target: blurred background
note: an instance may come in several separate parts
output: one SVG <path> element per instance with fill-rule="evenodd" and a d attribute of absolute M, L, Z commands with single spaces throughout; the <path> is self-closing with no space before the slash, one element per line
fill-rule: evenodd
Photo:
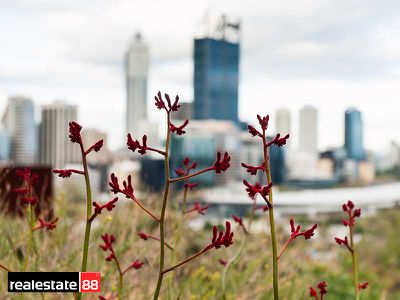
<path fill-rule="evenodd" d="M 10 187 L 15 181 L 14 168 L 28 165 L 47 179 L 42 184 L 47 204 L 60 195 L 76 202 L 84 199 L 83 179 L 76 176 L 67 181 L 56 177 L 50 171 L 55 168 L 80 168 L 80 149 L 68 140 L 68 121 L 76 121 L 83 125 L 83 139 L 87 147 L 104 138 L 104 148 L 89 159 L 93 193 L 98 200 L 109 200 L 108 177 L 113 172 L 122 178 L 132 174 L 136 191 L 144 196 L 158 194 L 163 187 L 163 159 L 154 154 L 142 156 L 127 150 L 126 133 L 139 140 L 146 133 L 150 147 L 162 147 L 164 143 L 165 120 L 163 114 L 154 107 L 154 97 L 158 91 L 181 96 L 181 109 L 172 116 L 177 124 L 190 120 L 184 136 L 174 135 L 171 144 L 171 164 L 176 169 L 187 155 L 202 168 L 214 163 L 216 151 L 228 151 L 232 156 L 232 167 L 224 175 L 204 174 L 198 178 L 199 188 L 190 198 L 211 205 L 206 216 L 192 220 L 192 228 L 200 228 L 210 219 L 224 220 L 234 213 L 243 216 L 252 205 L 241 182 L 243 178 L 255 181 L 239 163 L 259 165 L 262 160 L 262 146 L 247 133 L 247 124 L 256 124 L 256 114 L 270 115 L 269 135 L 290 133 L 289 144 L 282 148 L 272 147 L 270 155 L 278 221 L 286 225 L 289 215 L 308 220 L 325 220 L 327 231 L 322 240 L 334 244 L 333 237 L 345 232 L 338 217 L 342 203 L 350 199 L 373 221 L 385 214 L 387 223 L 379 226 L 382 233 L 391 228 L 398 228 L 400 197 L 400 103 L 400 43 L 398 37 L 400 26 L 400 1 L 327 1 L 311 0 L 289 1 L 238 1 L 232 2 L 200 1 L 51 1 L 47 0 L 21 1 L 0 2 L 0 136 L 1 202 L 10 201 Z M 326 262 L 332 258 L 332 249 L 313 255 Z M 2 209 L 11 215 L 17 213 L 14 205 L 2 205 Z M 396 277 L 390 287 L 399 290 L 400 278 Z M 400 265 L 400 258 L 396 254 L 393 261 Z"/>

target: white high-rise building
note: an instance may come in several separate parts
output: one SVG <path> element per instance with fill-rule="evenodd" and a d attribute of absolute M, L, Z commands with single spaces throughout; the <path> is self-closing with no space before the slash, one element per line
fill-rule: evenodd
<path fill-rule="evenodd" d="M 79 145 L 75 143 L 71 143 L 69 139 L 69 121 L 77 121 L 77 106 L 73 105 L 68 105 L 61 101 L 57 101 L 52 104 L 42 106 L 42 120 L 40 130 L 40 162 L 43 164 L 49 165 L 56 168 L 63 168 L 66 164 L 75 163 L 80 161 L 80 152 Z"/>
<path fill-rule="evenodd" d="M 299 126 L 299 151 L 307 153 L 317 155 L 318 151 L 317 123 L 317 112 L 316 108 L 308 105 L 303 107 L 300 111 Z"/>
<path fill-rule="evenodd" d="M 16 96 L 8 98 L 8 103 L 4 114 L 2 118 L 2 125 L 10 137 L 11 145 L 10 158 L 12 162 L 17 165 L 28 165 L 36 163 L 37 153 L 37 132 L 34 117 L 34 105 L 32 100 L 22 96 Z"/>
<path fill-rule="evenodd" d="M 279 133 L 283 136 L 287 134 L 292 134 L 291 131 L 291 117 L 290 112 L 288 109 L 282 108 L 277 110 L 276 115 L 275 123 L 276 133 Z M 287 142 L 287 146 L 289 147 L 291 143 L 290 144 L 291 139 L 289 138 Z"/>
<path fill-rule="evenodd" d="M 131 133 L 133 137 L 138 137 L 144 134 L 139 129 L 139 123 L 147 121 L 147 88 L 148 66 L 148 45 L 144 42 L 140 33 L 137 33 L 134 37 L 130 44 L 127 52 L 125 56 L 125 70 L 126 80 L 127 96 L 126 119 L 126 129 L 127 133 Z"/>

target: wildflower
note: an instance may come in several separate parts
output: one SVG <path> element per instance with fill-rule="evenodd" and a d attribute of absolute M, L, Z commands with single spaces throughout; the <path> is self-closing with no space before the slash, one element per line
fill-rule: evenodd
<path fill-rule="evenodd" d="M 43 219 L 39 218 L 40 225 L 33 230 L 38 230 L 44 228 L 48 230 L 52 230 L 55 229 L 58 221 L 58 218 L 55 219 L 49 222 L 44 221 Z"/>
<path fill-rule="evenodd" d="M 131 175 L 128 175 L 126 182 L 124 179 L 123 183 L 124 189 L 122 190 L 123 192 L 124 193 L 128 195 L 132 195 L 134 194 L 134 190 L 131 182 Z"/>
<path fill-rule="evenodd" d="M 82 126 L 75 122 L 69 122 L 69 137 L 71 142 L 73 143 L 77 143 L 82 144 L 82 140 L 80 132 L 81 132 Z"/>
<path fill-rule="evenodd" d="M 94 207 L 94 213 L 97 214 L 101 214 L 101 213 L 103 209 L 107 209 L 110 212 L 114 207 L 115 209 L 115 204 L 118 200 L 118 197 L 115 197 L 115 198 L 103 205 L 99 205 L 97 202 L 93 202 L 92 204 Z"/>
<path fill-rule="evenodd" d="M 342 208 L 345 213 L 346 211 L 348 215 L 348 219 L 346 220 L 342 220 L 342 224 L 345 226 L 353 227 L 355 223 L 355 218 L 361 216 L 361 210 L 360 208 L 353 210 L 355 207 L 352 201 L 348 200 L 347 204 L 343 204 Z"/>
<path fill-rule="evenodd" d="M 242 162 L 242 164 L 241 162 L 242 167 L 246 168 L 248 173 L 250 173 L 252 175 L 256 175 L 258 170 L 262 171 L 260 172 L 265 172 L 265 167 L 264 162 L 258 166 L 254 166 L 248 165 Z"/>
<path fill-rule="evenodd" d="M 216 173 L 220 173 L 227 170 L 230 166 L 230 162 L 231 158 L 228 153 L 229 152 L 225 152 L 223 157 L 221 161 L 221 157 L 222 155 L 218 150 L 217 154 L 217 158 L 212 167 L 213 171 L 214 169 Z"/>
<path fill-rule="evenodd" d="M 273 185 L 271 181 L 267 186 L 262 186 L 258 183 L 251 185 L 247 180 L 243 180 L 243 184 L 247 187 L 246 190 L 247 194 L 248 192 L 249 197 L 254 199 L 257 194 L 260 194 L 267 203 L 269 206 L 268 196 L 270 192 L 272 185 Z"/>
<path fill-rule="evenodd" d="M 142 232 L 139 232 L 138 235 L 141 239 L 146 240 L 150 237 L 150 235 Z"/>
<path fill-rule="evenodd" d="M 283 137 L 280 137 L 280 136 L 279 132 L 273 140 L 273 143 L 279 147 L 281 147 L 286 144 L 287 141 L 290 135 L 288 134 Z"/>
<path fill-rule="evenodd" d="M 222 266 L 226 266 L 227 265 L 227 261 L 222 259 L 218 259 L 218 261 Z"/>
<path fill-rule="evenodd" d="M 106 252 L 109 251 L 109 256 L 106 257 L 106 261 L 110 261 L 116 258 L 113 246 L 112 244 L 115 242 L 115 237 L 116 236 L 112 235 L 105 234 L 100 237 L 104 240 L 104 245 L 100 245 L 99 247 L 104 251 Z"/>
<path fill-rule="evenodd" d="M 217 249 L 221 247 L 221 246 L 225 246 L 227 248 L 231 245 L 233 244 L 233 238 L 234 234 L 231 230 L 231 223 L 228 221 L 226 221 L 226 228 L 225 233 L 222 229 L 218 234 L 218 229 L 215 225 L 213 228 L 213 236 L 212 240 L 211 245 Z"/>
<path fill-rule="evenodd" d="M 323 300 L 323 297 L 326 293 L 327 295 L 327 284 L 325 281 L 321 281 L 317 286 L 317 287 L 319 290 L 319 297 L 317 292 L 313 287 L 309 287 L 309 288 L 310 294 L 309 292 L 310 297 L 314 297 L 317 300 Z"/>
<path fill-rule="evenodd" d="M 189 171 L 196 168 L 197 167 L 197 163 L 196 162 L 192 162 L 192 164 L 190 160 L 188 157 L 185 157 L 183 161 L 184 166 L 186 167 L 187 171 Z"/>
<path fill-rule="evenodd" d="M 88 149 L 85 153 L 86 155 L 92 151 L 93 149 L 95 152 L 99 152 L 100 150 L 103 146 L 103 139 L 102 139 L 98 141 L 90 147 Z"/>
<path fill-rule="evenodd" d="M 205 214 L 204 212 L 210 207 L 207 205 L 202 207 L 199 203 L 199 202 L 196 201 L 194 204 L 194 206 L 190 209 L 185 212 L 186 213 L 197 212 L 199 214 L 203 215 Z"/>
<path fill-rule="evenodd" d="M 306 230 L 300 233 L 301 227 L 299 224 L 295 229 L 294 220 L 292 219 L 290 219 L 291 232 L 291 237 L 296 238 L 299 236 L 304 236 L 305 240 L 310 239 L 313 235 L 314 237 L 314 232 L 318 225 L 316 224 L 314 224 L 311 228 Z"/>
<path fill-rule="evenodd" d="M 32 170 L 28 167 L 25 168 L 16 170 L 16 175 L 19 177 L 29 185 L 31 185 L 38 182 L 39 178 L 39 175 L 30 171 Z"/>
<path fill-rule="evenodd" d="M 111 190 L 114 194 L 118 194 L 116 193 L 120 192 L 120 188 L 119 186 L 118 179 L 113 172 L 111 175 L 111 181 L 109 183 L 110 188 L 111 186 Z"/>
<path fill-rule="evenodd" d="M 179 96 L 177 96 L 175 97 L 175 101 L 172 105 L 170 98 L 168 94 L 164 94 L 167 101 L 167 106 L 165 103 L 162 98 L 161 92 L 158 92 L 157 96 L 155 96 L 155 104 L 158 109 L 165 109 L 167 113 L 170 113 L 172 111 L 176 111 L 179 109 L 180 105 L 178 104 L 179 100 Z"/>
<path fill-rule="evenodd" d="M 242 227 L 242 228 L 246 235 L 247 233 L 248 235 L 248 232 L 243 222 L 243 219 L 241 217 L 234 215 L 232 215 L 233 220 L 241 227 Z"/>
<path fill-rule="evenodd" d="M 186 170 L 182 170 L 184 169 L 180 167 L 176 169 L 175 168 L 175 173 L 179 176 L 183 176 L 187 175 L 185 171 Z"/>
<path fill-rule="evenodd" d="M 256 136 L 262 137 L 262 134 L 256 129 L 252 126 L 250 125 L 248 125 L 248 130 L 249 132 L 253 137 Z"/>
<path fill-rule="evenodd" d="M 363 283 L 358 285 L 359 290 L 364 289 L 366 289 L 368 287 L 369 283 L 367 282 Z"/>
<path fill-rule="evenodd" d="M 266 131 L 268 126 L 269 119 L 269 115 L 262 117 L 259 115 L 257 115 L 257 118 L 261 127 L 264 130 L 262 131 Z"/>
<path fill-rule="evenodd" d="M 141 268 L 144 264 L 144 263 L 136 259 L 134 262 L 133 261 L 129 267 L 129 269 L 132 268 L 137 270 Z"/>
<path fill-rule="evenodd" d="M 72 171 L 67 169 L 65 170 L 61 170 L 55 169 L 54 168 L 53 173 L 58 174 L 58 177 L 64 178 L 68 178 L 72 175 Z"/>
<path fill-rule="evenodd" d="M 128 149 L 132 150 L 134 152 L 138 149 L 139 149 L 138 152 L 139 153 L 142 155 L 146 154 L 146 151 L 149 150 L 147 146 L 147 135 L 143 135 L 142 140 L 142 146 L 138 140 L 133 140 L 130 133 L 127 136 L 127 143 Z"/>
<path fill-rule="evenodd" d="M 139 232 L 138 235 L 141 239 L 146 240 L 151 239 L 155 240 L 159 242 L 160 240 L 159 238 L 150 234 L 145 233 L 143 232 Z M 171 250 L 173 250 L 173 247 L 169 244 L 165 242 L 165 245 Z"/>
<path fill-rule="evenodd" d="M 189 121 L 187 120 L 185 120 L 183 124 L 180 126 L 175 126 L 171 121 L 169 125 L 170 126 L 170 130 L 173 134 L 175 131 L 177 135 L 182 135 L 186 133 L 186 131 L 182 130 L 188 125 Z"/>

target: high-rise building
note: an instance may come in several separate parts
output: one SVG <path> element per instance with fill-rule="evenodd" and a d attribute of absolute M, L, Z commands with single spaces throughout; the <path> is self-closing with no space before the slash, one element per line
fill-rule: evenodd
<path fill-rule="evenodd" d="M 233 28 L 237 36 L 239 36 L 239 24 L 228 23 L 224 18 L 222 22 L 219 27 L 220 33 L 220 37 L 207 37 L 194 40 L 194 119 L 205 119 L 228 120 L 238 124 L 238 97 L 240 44 L 239 39 L 235 40 L 228 40 L 225 30 Z"/>
<path fill-rule="evenodd" d="M 290 112 L 288 109 L 282 108 L 277 110 L 276 115 L 275 121 L 276 133 L 280 133 L 283 136 L 287 134 L 291 134 L 291 117 Z M 287 144 L 288 148 L 291 143 L 290 142 L 291 139 L 288 139 Z"/>
<path fill-rule="evenodd" d="M 299 151 L 315 155 L 319 154 L 318 153 L 318 148 L 317 111 L 314 107 L 308 105 L 303 107 L 300 111 L 299 126 Z"/>
<path fill-rule="evenodd" d="M 348 158 L 360 161 L 365 159 L 365 152 L 363 144 L 363 124 L 361 112 L 355 108 L 350 108 L 345 111 L 345 150 L 346 148 Z"/>
<path fill-rule="evenodd" d="M 130 133 L 134 136 L 139 136 L 144 134 L 138 131 L 138 124 L 142 121 L 147 121 L 147 88 L 148 66 L 148 45 L 144 42 L 140 33 L 137 33 L 131 42 L 125 56 L 125 71 L 127 95 L 126 120 L 126 132 Z"/>
<path fill-rule="evenodd" d="M 52 104 L 44 105 L 42 108 L 42 122 L 40 128 L 40 162 L 43 164 L 58 168 L 63 168 L 66 164 L 75 163 L 80 161 L 79 152 L 79 147 L 69 141 L 69 127 L 68 125 L 70 121 L 77 121 L 77 106 L 65 104 L 64 102 L 57 101 Z"/>
<path fill-rule="evenodd" d="M 11 142 L 11 147 L 10 158 L 12 162 L 17 165 L 26 164 L 33 164 L 36 162 L 37 154 L 37 133 L 34 118 L 34 105 L 32 100 L 21 96 L 16 96 L 14 97 L 10 97 L 4 114 L 2 120 L 2 125 L 9 135 Z"/>
<path fill-rule="evenodd" d="M 10 157 L 10 149 L 11 143 L 9 135 L 6 130 L 2 129 L 0 129 L 0 162 L 5 161 L 9 161 Z"/>

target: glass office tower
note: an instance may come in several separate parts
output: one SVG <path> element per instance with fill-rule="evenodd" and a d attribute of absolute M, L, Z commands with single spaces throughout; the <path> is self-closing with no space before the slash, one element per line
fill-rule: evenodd
<path fill-rule="evenodd" d="M 354 108 L 348 108 L 345 113 L 345 150 L 346 148 L 348 158 L 356 160 L 365 160 L 365 152 L 363 144 L 363 125 L 362 116 L 360 111 Z"/>
<path fill-rule="evenodd" d="M 239 43 L 230 42 L 224 39 L 206 38 L 203 38 L 194 40 L 194 119 L 205 119 L 228 120 L 238 123 L 238 93 L 239 71 L 239 58 L 240 50 Z"/>

